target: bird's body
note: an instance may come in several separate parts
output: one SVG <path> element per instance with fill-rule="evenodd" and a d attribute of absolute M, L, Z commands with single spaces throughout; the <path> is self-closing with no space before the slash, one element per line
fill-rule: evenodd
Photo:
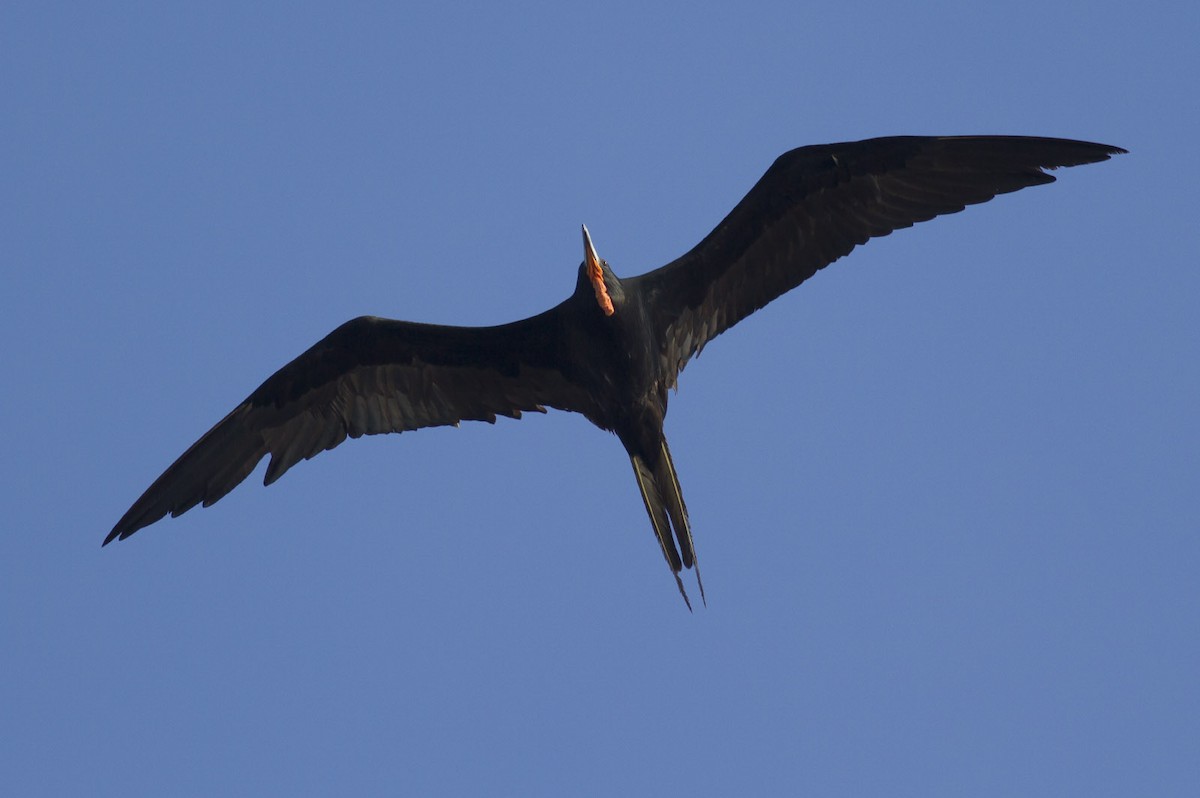
<path fill-rule="evenodd" d="M 596 255 L 585 227 L 585 255 L 573 294 L 554 308 L 526 320 L 487 328 L 445 327 L 361 316 L 342 325 L 273 375 L 167 469 L 118 522 L 104 542 L 122 539 L 169 514 L 175 516 L 198 504 L 211 505 L 242 481 L 265 455 L 271 457 L 264 482 L 270 484 L 294 464 L 353 437 L 510 416 L 551 407 L 581 413 L 595 425 L 615 433 L 627 450 L 653 530 L 686 602 L 680 569 L 695 566 L 695 552 L 685 504 L 663 431 L 669 393 L 685 365 L 709 340 L 865 241 L 1006 192 L 1055 180 L 1042 169 L 1101 161 L 1123 149 L 1071 140 L 1018 137 L 894 137 L 797 149 L 782 155 L 719 226 L 687 254 L 655 271 L 622 280 Z"/>

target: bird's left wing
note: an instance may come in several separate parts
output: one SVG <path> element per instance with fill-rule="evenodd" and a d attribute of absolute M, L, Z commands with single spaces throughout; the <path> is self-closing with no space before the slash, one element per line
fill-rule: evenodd
<path fill-rule="evenodd" d="M 743 199 L 702 242 L 671 264 L 630 280 L 644 295 L 660 343 L 663 372 L 671 385 L 685 365 L 709 340 L 868 240 L 1026 187 L 1055 181 L 1043 170 L 1102 161 L 1125 150 L 1111 146 L 1071 140 L 1012 136 L 925 137 L 901 136 L 800 148 L 781 155 Z"/>
<path fill-rule="evenodd" d="M 465 420 L 494 422 L 497 416 L 519 418 L 523 411 L 545 412 L 545 405 L 567 410 L 587 410 L 587 396 L 563 372 L 557 346 L 558 308 L 523 321 L 491 328 L 446 327 L 364 317 L 346 322 L 268 379 L 170 466 L 121 518 L 103 542 L 124 538 L 169 514 L 175 517 L 198 504 L 211 505 L 243 481 L 266 454 L 271 456 L 263 484 L 270 484 L 296 463 L 358 436 L 456 424 Z"/>

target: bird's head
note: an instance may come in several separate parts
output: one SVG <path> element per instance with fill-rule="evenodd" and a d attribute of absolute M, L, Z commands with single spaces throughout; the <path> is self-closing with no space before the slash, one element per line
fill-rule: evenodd
<path fill-rule="evenodd" d="M 598 256 L 592 243 L 587 226 L 583 225 L 582 230 L 585 254 L 585 260 L 581 265 L 577 290 L 583 290 L 586 281 L 601 312 L 606 316 L 614 315 L 617 306 L 623 301 L 624 297 L 620 282 L 606 262 Z"/>

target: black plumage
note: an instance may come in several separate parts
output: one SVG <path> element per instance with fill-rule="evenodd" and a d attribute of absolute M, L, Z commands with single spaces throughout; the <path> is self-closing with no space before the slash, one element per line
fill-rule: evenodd
<path fill-rule="evenodd" d="M 585 253 L 574 293 L 559 305 L 537 316 L 497 327 L 463 328 L 362 317 L 346 322 L 273 375 L 168 468 L 116 524 L 103 543 L 124 538 L 164 517 L 217 501 L 247 477 L 264 456 L 271 455 L 264 482 L 269 485 L 293 465 L 357 436 L 519 416 L 548 407 L 581 413 L 599 427 L 614 432 L 626 447 L 653 530 L 685 601 L 687 596 L 678 573 L 697 564 L 687 511 L 663 431 L 668 394 L 686 363 L 716 336 L 867 240 L 1022 188 L 1054 181 L 1044 170 L 1102 161 L 1125 150 L 1106 145 L 1051 138 L 981 136 L 977 137 L 893 137 L 800 148 L 781 155 L 731 213 L 691 251 L 656 271 L 622 280 L 596 254 L 584 227 Z"/>

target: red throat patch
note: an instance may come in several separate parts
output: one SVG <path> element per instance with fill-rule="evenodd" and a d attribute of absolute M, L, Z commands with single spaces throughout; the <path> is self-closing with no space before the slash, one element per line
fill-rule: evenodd
<path fill-rule="evenodd" d="M 613 304 L 609 295 L 604 281 L 602 268 L 596 266 L 589 267 L 589 276 L 595 292 L 596 299 L 600 307 L 606 316 L 612 316 L 615 312 Z"/>

